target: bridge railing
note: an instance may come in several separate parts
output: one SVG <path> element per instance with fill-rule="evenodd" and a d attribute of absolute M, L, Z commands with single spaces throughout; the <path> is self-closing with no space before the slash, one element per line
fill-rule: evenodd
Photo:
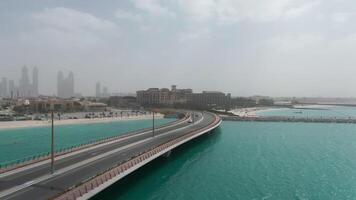
<path fill-rule="evenodd" d="M 81 143 L 73 145 L 69 147 L 57 149 L 55 152 L 55 157 L 60 156 L 77 151 L 83 149 L 102 144 L 120 139 L 131 136 L 140 132 L 147 131 L 151 130 L 151 128 L 144 128 L 127 134 L 115 135 L 117 136 L 104 137 L 100 139 L 94 140 L 89 141 L 85 143 Z M 46 152 L 38 154 L 22 158 L 0 163 L 0 174 L 6 172 L 22 167 L 43 161 L 50 159 L 50 152 Z M 176 120 L 166 124 L 157 127 L 157 129 L 163 128 L 171 125 L 177 123 L 179 123 L 190 117 L 186 114 L 184 118 Z"/>

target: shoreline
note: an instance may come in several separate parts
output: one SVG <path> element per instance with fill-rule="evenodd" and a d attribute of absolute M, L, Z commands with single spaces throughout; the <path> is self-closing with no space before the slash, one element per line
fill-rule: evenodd
<path fill-rule="evenodd" d="M 84 118 L 82 119 L 72 119 L 54 120 L 54 122 L 55 126 L 70 125 L 88 124 L 97 123 L 106 123 L 124 121 L 135 120 L 152 119 L 152 115 L 140 115 L 142 116 L 120 117 L 97 118 L 91 119 Z M 14 129 L 21 128 L 45 127 L 51 126 L 51 122 L 50 120 L 46 121 L 26 120 L 27 121 L 12 121 L 0 122 L 0 130 Z M 159 119 L 163 118 L 163 114 L 155 114 L 155 118 Z"/>
<path fill-rule="evenodd" d="M 268 111 L 284 109 L 284 108 L 266 107 L 251 107 L 249 108 L 243 108 L 232 110 L 231 113 L 233 113 L 235 115 L 242 117 L 254 117 L 252 118 L 260 117 L 259 113 Z"/>
<path fill-rule="evenodd" d="M 297 105 L 292 108 L 274 107 L 258 107 L 242 108 L 229 111 L 235 115 L 242 117 L 249 117 L 253 118 L 260 117 L 263 115 L 260 115 L 261 113 L 271 111 L 275 111 L 287 109 L 306 109 L 317 110 L 325 108 L 326 109 L 331 108 L 336 106 L 313 105 Z"/>

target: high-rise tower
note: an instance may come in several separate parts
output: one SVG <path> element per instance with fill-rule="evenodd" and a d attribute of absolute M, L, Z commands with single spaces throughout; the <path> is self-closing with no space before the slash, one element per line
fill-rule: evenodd
<path fill-rule="evenodd" d="M 102 93 L 101 95 L 101 84 L 102 83 L 98 82 L 96 84 L 96 95 L 95 93 L 96 97 L 101 97 Z"/>
<path fill-rule="evenodd" d="M 33 77 L 32 82 L 33 80 L 32 89 L 32 96 L 38 97 L 37 96 L 39 95 L 38 84 L 38 72 L 39 74 L 37 67 L 34 67 L 33 70 L 33 74 L 32 79 Z"/>
<path fill-rule="evenodd" d="M 9 94 L 11 98 L 15 98 L 14 97 L 16 93 L 16 88 L 14 80 L 9 80 Z"/>
<path fill-rule="evenodd" d="M 71 71 L 68 76 L 67 81 L 68 87 L 67 94 L 68 92 L 67 96 L 70 97 L 74 97 L 74 75 L 72 71 Z"/>
<path fill-rule="evenodd" d="M 20 96 L 24 97 L 29 96 L 30 96 L 31 93 L 30 88 L 31 88 L 30 85 L 29 77 L 28 73 L 28 69 L 25 65 L 22 69 L 21 80 L 20 78 L 19 84 L 19 88 Z"/>
<path fill-rule="evenodd" d="M 70 72 L 67 78 L 65 78 L 62 71 L 59 71 L 57 75 L 57 96 L 63 98 L 69 98 L 74 96 L 74 76 L 73 72 Z"/>

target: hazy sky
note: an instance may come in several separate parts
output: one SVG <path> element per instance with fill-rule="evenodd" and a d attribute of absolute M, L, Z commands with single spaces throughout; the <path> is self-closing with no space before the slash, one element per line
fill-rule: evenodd
<path fill-rule="evenodd" d="M 67 74 L 70 69 L 75 73 L 76 91 L 88 95 L 94 94 L 95 82 L 100 81 L 114 92 L 132 92 L 138 89 L 153 87 L 168 87 L 172 84 L 176 84 L 180 87 L 192 87 L 195 91 L 206 90 L 219 90 L 231 93 L 236 96 L 245 96 L 258 94 L 276 96 L 356 96 L 356 2 L 351 0 L 126 0 L 107 0 L 103 1 L 91 0 L 5 0 L 0 2 L 0 75 L 18 80 L 22 65 L 38 66 L 40 73 L 40 92 L 44 94 L 52 94 L 56 92 L 56 75 L 58 70 L 62 70 Z"/>

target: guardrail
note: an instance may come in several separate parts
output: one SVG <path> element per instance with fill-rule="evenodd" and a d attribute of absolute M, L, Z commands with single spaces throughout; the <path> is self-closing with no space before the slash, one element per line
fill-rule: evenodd
<path fill-rule="evenodd" d="M 88 148 L 109 142 L 110 142 L 121 139 L 143 132 L 151 130 L 151 128 L 145 128 L 133 132 L 129 132 L 125 134 L 114 136 L 104 138 L 96 140 L 92 140 L 86 143 L 77 144 L 67 148 L 62 148 L 55 151 L 55 157 L 62 156 L 66 154 L 72 153 L 76 151 Z M 13 160 L 15 161 L 10 161 L 4 164 L 0 164 L 0 174 L 3 173 L 23 167 L 50 159 L 50 152 L 40 154 L 21 159 Z M 179 123 L 189 118 L 189 115 L 186 114 L 184 118 L 178 119 L 172 122 L 159 126 L 158 126 L 156 130 L 170 126 L 174 124 Z"/>
<path fill-rule="evenodd" d="M 220 126 L 221 120 L 218 116 L 214 114 L 215 118 L 214 122 L 208 126 L 200 129 L 191 131 L 184 135 L 180 137 L 165 143 L 146 151 L 141 154 L 135 156 L 103 172 L 80 183 L 70 188 L 65 192 L 51 199 L 57 200 L 61 200 L 88 199 L 127 175 L 144 165 L 158 157 L 170 151 L 180 145 L 216 128 L 219 124 Z"/>

